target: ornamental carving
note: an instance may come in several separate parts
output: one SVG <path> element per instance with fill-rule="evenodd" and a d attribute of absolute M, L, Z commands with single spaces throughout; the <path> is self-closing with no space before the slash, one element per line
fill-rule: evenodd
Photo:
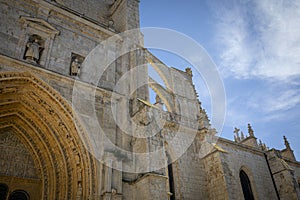
<path fill-rule="evenodd" d="M 30 146 L 30 154 L 33 150 L 33 158 L 29 159 L 29 154 L 24 145 L 20 147 L 21 142 L 16 140 L 10 139 L 3 139 L 3 143 L 7 144 L 7 140 L 14 143 L 9 143 L 12 148 L 22 148 L 18 152 L 11 150 L 12 155 L 6 153 L 3 155 L 9 155 L 17 158 L 13 165 L 1 162 L 1 169 L 7 169 L 1 174 L 16 173 L 9 176 L 19 176 L 24 175 L 36 178 L 40 178 L 43 185 L 43 197 L 40 199 L 75 199 L 76 196 L 82 198 L 95 193 L 95 183 L 90 181 L 95 175 L 95 166 L 93 158 L 87 150 L 90 145 L 85 133 L 70 105 L 62 98 L 60 94 L 43 81 L 33 76 L 29 73 L 4 72 L 0 74 L 0 91 L 4 91 L 7 88 L 14 86 L 15 90 L 0 94 L 1 103 L 0 108 L 0 130 L 8 130 L 4 127 L 12 127 L 12 130 L 17 132 L 22 138 L 26 138 L 26 145 Z M 30 174 L 34 172 L 21 171 L 29 169 L 35 169 L 35 176 Z M 37 163 L 37 167 L 27 167 L 28 164 Z M 1 152 L 6 152 L 7 146 L 4 147 L 0 146 Z M 16 157 L 15 154 L 23 155 L 23 158 Z M 50 185 L 54 186 L 52 190 L 48 190 Z M 6 158 L 1 158 L 1 160 L 9 160 Z M 8 172 L 7 168 L 12 169 Z"/>
<path fill-rule="evenodd" d="M 3 175 L 8 176 L 12 176 L 24 178 L 30 178 L 39 179 L 38 174 L 35 166 L 34 161 L 30 153 L 23 144 L 15 135 L 12 131 L 1 131 L 0 134 L 0 174 Z"/>

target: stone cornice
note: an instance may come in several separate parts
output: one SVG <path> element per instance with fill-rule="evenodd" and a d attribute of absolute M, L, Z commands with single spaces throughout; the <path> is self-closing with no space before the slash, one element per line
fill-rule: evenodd
<path fill-rule="evenodd" d="M 109 95 L 112 94 L 112 91 L 101 88 L 82 81 L 78 79 L 74 79 L 70 77 L 62 75 L 56 72 L 51 71 L 21 60 L 15 59 L 2 54 L 0 54 L 0 65 L 4 65 L 16 69 L 14 70 L 20 72 L 20 71 L 24 72 L 29 71 L 33 74 L 39 76 L 39 78 L 43 78 L 42 79 L 47 81 L 48 79 L 53 80 L 58 80 L 65 83 L 72 85 L 76 80 L 76 82 L 80 87 L 84 87 L 86 89 L 92 89 L 96 91 L 95 95 L 97 95 L 105 93 Z M 118 98 L 124 97 L 124 95 L 114 92 L 114 96 Z"/>
<path fill-rule="evenodd" d="M 223 138 L 219 137 L 217 143 L 223 143 L 228 144 L 232 146 L 234 147 L 232 148 L 237 148 L 247 151 L 260 155 L 263 155 L 265 152 L 257 148 L 242 144 L 234 142 L 230 140 Z"/>

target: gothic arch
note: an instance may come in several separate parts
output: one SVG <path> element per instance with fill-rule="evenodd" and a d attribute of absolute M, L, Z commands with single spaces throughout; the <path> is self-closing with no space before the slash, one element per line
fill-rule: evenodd
<path fill-rule="evenodd" d="M 8 200 L 30 200 L 30 195 L 25 191 L 21 190 L 17 190 L 13 192 L 10 194 L 10 195 Z"/>
<path fill-rule="evenodd" d="M 242 191 L 243 196 L 244 194 L 245 200 L 255 199 L 258 199 L 258 197 L 255 183 L 252 172 L 245 166 L 242 166 L 239 171 L 239 178 Z M 245 190 L 245 186 L 249 187 L 248 189 L 252 190 L 251 191 L 250 197 L 247 197 L 246 199 L 244 188 Z M 251 196 L 252 194 L 252 198 Z"/>
<path fill-rule="evenodd" d="M 43 199 L 74 199 L 78 197 L 86 199 L 96 193 L 96 182 L 95 161 L 91 155 L 92 155 L 88 137 L 68 102 L 48 84 L 27 72 L 22 73 L 12 72 L 4 72 L 0 74 L 0 130 L 7 130 L 14 133 L 31 154 L 38 172 L 38 177 L 41 181 L 42 189 L 41 194 Z"/>
<path fill-rule="evenodd" d="M 3 183 L 0 183 L 0 200 L 6 200 L 6 198 L 8 194 L 8 189 L 9 189 L 7 185 Z"/>

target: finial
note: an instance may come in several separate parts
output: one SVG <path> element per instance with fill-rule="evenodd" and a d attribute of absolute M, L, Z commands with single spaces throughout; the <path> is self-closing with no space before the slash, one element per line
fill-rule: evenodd
<path fill-rule="evenodd" d="M 290 151 L 291 148 L 289 143 L 286 137 L 284 136 L 283 135 L 285 145 L 287 150 L 288 148 Z"/>
<path fill-rule="evenodd" d="M 190 67 L 189 67 L 185 69 L 185 71 L 188 75 L 192 77 L 193 76 L 192 71 Z"/>
<path fill-rule="evenodd" d="M 261 150 L 266 151 L 267 149 L 266 145 L 264 145 L 266 144 L 261 142 L 263 141 L 259 140 L 259 148 L 260 146 Z"/>
<path fill-rule="evenodd" d="M 262 142 L 259 138 L 259 146 L 262 147 Z"/>
<path fill-rule="evenodd" d="M 243 131 L 241 131 L 241 139 L 244 140 L 245 138 Z"/>
<path fill-rule="evenodd" d="M 264 142 L 263 144 L 263 149 L 264 151 L 268 150 L 268 148 Z"/>
<path fill-rule="evenodd" d="M 249 136 L 254 137 L 254 132 L 249 122 L 248 125 L 248 130 Z"/>

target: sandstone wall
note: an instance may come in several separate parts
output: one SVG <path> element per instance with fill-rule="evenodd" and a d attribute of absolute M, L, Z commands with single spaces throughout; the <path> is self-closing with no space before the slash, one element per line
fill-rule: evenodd
<path fill-rule="evenodd" d="M 240 170 L 244 170 L 250 179 L 251 185 L 254 195 L 255 199 L 277 199 L 274 187 L 268 167 L 266 160 L 263 153 L 259 150 L 255 150 L 254 148 L 250 148 L 244 145 L 236 145 L 223 139 L 219 139 L 218 145 L 228 153 L 221 153 L 220 155 L 221 163 L 225 178 L 227 191 L 228 191 L 229 199 L 238 199 L 243 196 L 242 189 L 239 176 Z"/>

